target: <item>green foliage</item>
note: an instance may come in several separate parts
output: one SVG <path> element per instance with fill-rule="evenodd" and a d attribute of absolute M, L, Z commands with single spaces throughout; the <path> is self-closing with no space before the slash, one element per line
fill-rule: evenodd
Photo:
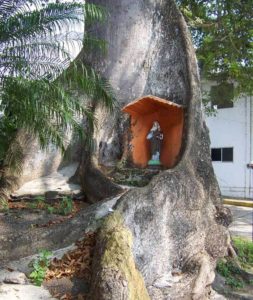
<path fill-rule="evenodd" d="M 44 209 L 46 207 L 45 198 L 44 196 L 36 196 L 33 201 L 28 203 L 27 206 L 28 208 L 33 209 Z"/>
<path fill-rule="evenodd" d="M 53 206 L 49 206 L 49 204 L 46 208 L 48 213 L 51 214 L 53 214 L 55 212 L 55 208 Z"/>
<path fill-rule="evenodd" d="M 253 267 L 253 242 L 246 239 L 241 238 L 237 237 L 238 238 L 233 238 L 233 242 L 240 262 L 244 267 Z"/>
<path fill-rule="evenodd" d="M 34 209 L 38 208 L 37 205 L 37 203 L 35 202 L 29 202 L 27 205 L 28 208 L 30 209 Z"/>
<path fill-rule="evenodd" d="M 64 215 L 67 215 L 71 213 L 73 209 L 73 202 L 71 198 L 69 197 L 63 197 L 63 198 L 60 203 L 59 207 L 57 211 L 57 213 Z"/>
<path fill-rule="evenodd" d="M 91 136 L 95 122 L 92 109 L 95 104 L 102 104 L 107 110 L 112 111 L 116 102 L 110 85 L 90 68 L 84 65 L 81 59 L 71 63 L 71 57 L 66 45 L 75 47 L 77 43 L 84 46 L 84 50 L 87 51 L 96 47 L 105 51 L 105 42 L 94 39 L 90 36 L 82 37 L 79 33 L 71 34 L 62 29 L 79 24 L 85 25 L 94 22 L 104 22 L 107 14 L 104 8 L 90 3 L 83 4 L 77 1 L 67 2 L 54 1 L 50 3 L 40 0 L 15 0 L 15 5 L 8 0 L 3 0 L 0 5 L 0 114 L 0 186 L 4 188 L 3 196 L 13 183 L 9 174 L 13 174 L 12 179 L 19 174 L 22 167 L 23 156 L 22 147 L 17 138 L 21 129 L 30 136 L 38 138 L 42 148 L 47 148 L 51 143 L 65 152 L 65 135 L 67 130 L 71 130 L 85 140 L 87 144 L 91 144 Z M 86 120 L 88 128 L 85 132 L 81 123 L 82 118 Z"/>
<path fill-rule="evenodd" d="M 16 129 L 8 118 L 0 117 L 0 198 L 7 199 L 8 192 L 15 186 L 17 185 L 18 181 L 18 176 L 21 172 L 22 168 L 21 168 L 24 156 L 22 148 L 20 142 L 20 140 L 16 133 L 17 131 Z"/>
<path fill-rule="evenodd" d="M 34 198 L 36 206 L 36 207 L 42 209 L 45 207 L 45 197 L 43 196 L 38 196 Z"/>
<path fill-rule="evenodd" d="M 109 84 L 91 69 L 84 66 L 81 60 L 71 65 L 69 69 L 65 69 L 70 65 L 71 59 L 70 54 L 65 50 L 62 41 L 73 43 L 77 41 L 82 42 L 82 37 L 72 38 L 66 33 L 62 33 L 62 27 L 73 24 L 79 24 L 84 22 L 84 14 L 86 22 L 103 21 L 106 16 L 105 9 L 92 4 L 68 3 L 50 3 L 40 7 L 40 1 L 30 1 L 37 9 L 31 10 L 26 1 L 17 0 L 17 9 L 10 14 L 6 11 L 7 20 L 0 19 L 0 44 L 4 50 L 0 58 L 0 67 L 2 71 L 0 78 L 2 85 L 0 111 L 4 111 L 4 116 L 1 121 L 3 129 L 3 134 L 12 141 L 18 128 L 26 129 L 31 134 L 38 137 L 42 148 L 52 143 L 64 150 L 64 135 L 67 129 L 72 129 L 76 131 L 82 136 L 83 128 L 77 120 L 85 117 L 92 128 L 95 121 L 92 112 L 84 103 L 80 103 L 80 96 L 84 99 L 92 99 L 97 102 L 101 101 L 104 106 L 112 110 L 115 100 Z M 85 37 L 84 42 L 86 46 L 93 43 L 91 38 Z M 8 150 L 9 141 L 4 144 L 3 154 Z M 60 41 L 56 38 L 56 30 L 61 32 Z M 4 157 L 0 149 L 0 158 Z M 6 9 L 3 3 L 2 10 Z M 60 76 L 57 80 L 51 81 Z"/>
<path fill-rule="evenodd" d="M 50 214 L 57 214 L 66 216 L 72 213 L 74 209 L 74 204 L 72 198 L 67 196 L 63 197 L 62 199 L 57 201 L 52 205 L 46 203 L 45 201 L 45 197 L 43 196 L 36 196 L 32 202 L 28 202 L 26 207 L 30 209 L 39 209 L 47 211 Z"/>
<path fill-rule="evenodd" d="M 229 259 L 227 260 L 222 260 L 218 261 L 217 265 L 217 269 L 218 273 L 224 277 L 225 277 L 226 281 L 226 284 L 234 288 L 241 288 L 244 286 L 244 282 L 243 281 L 240 277 L 241 271 L 238 267 L 234 262 L 233 260 Z"/>
<path fill-rule="evenodd" d="M 244 271 L 239 268 L 237 263 L 232 259 L 230 258 L 225 258 L 227 259 L 220 260 L 217 265 L 217 270 L 219 274 L 226 278 L 226 284 L 227 284 L 232 287 L 237 288 L 242 288 L 245 284 L 246 283 L 253 284 L 250 282 L 245 282 L 245 279 L 241 276 Z M 237 237 L 233 239 L 233 243 L 240 263 L 243 268 L 247 270 L 253 266 L 253 243 L 249 240 Z"/>
<path fill-rule="evenodd" d="M 211 0 L 213 1 L 206 0 L 202 1 L 198 0 L 177 0 L 178 4 L 192 31 L 193 37 L 197 50 L 197 55 L 203 77 L 209 79 L 213 80 L 220 84 L 232 83 L 236 83 L 234 93 L 235 98 L 241 93 L 253 95 L 253 84 L 252 80 L 253 72 L 253 13 L 251 1 L 245 0 Z"/>
<path fill-rule="evenodd" d="M 245 284 L 244 284 L 243 280 L 237 279 L 234 277 L 228 277 L 226 280 L 226 284 L 234 288 L 243 288 Z"/>
<path fill-rule="evenodd" d="M 106 13 L 103 8 L 95 5 L 86 3 L 82 4 L 76 1 L 61 3 L 54 1 L 54 3 L 46 3 L 42 4 L 43 1 L 33 0 L 29 1 L 21 0 L 16 0 L 11 10 L 8 9 L 8 1 L 1 1 L 1 12 L 5 17 L 0 18 L 0 44 L 4 47 L 0 59 L 0 64 L 6 76 L 20 76 L 31 79 L 54 77 L 55 78 L 69 65 L 70 59 L 70 55 L 63 45 L 62 41 L 67 41 L 72 44 L 76 42 L 82 43 L 82 37 L 76 35 L 72 38 L 68 32 L 63 32 L 62 28 L 77 24 L 83 24 L 85 19 L 86 23 L 97 22 L 103 21 L 106 17 Z"/>
<path fill-rule="evenodd" d="M 32 263 L 32 271 L 29 276 L 29 277 L 33 282 L 35 285 L 40 286 L 42 283 L 45 277 L 47 269 L 48 269 L 50 262 L 50 256 L 53 254 L 49 251 L 45 250 L 41 250 L 37 259 L 35 259 Z"/>
<path fill-rule="evenodd" d="M 0 197 L 0 211 L 4 211 L 5 212 L 9 210 L 9 206 L 8 201 L 7 199 L 3 198 Z"/>
<path fill-rule="evenodd" d="M 39 203 L 43 203 L 45 200 L 45 196 L 36 196 L 35 199 L 35 201 Z"/>
<path fill-rule="evenodd" d="M 217 111 L 212 104 L 212 100 L 210 96 L 209 92 L 207 92 L 203 91 L 202 94 L 202 102 L 204 109 L 206 115 L 209 116 L 216 116 L 217 112 Z"/>
<path fill-rule="evenodd" d="M 215 86 L 212 86 L 210 92 L 210 96 L 212 100 L 217 102 L 221 104 L 225 101 L 227 101 L 228 102 L 233 100 L 234 96 L 234 89 L 232 84 L 224 83 L 223 84 L 219 84 Z"/>

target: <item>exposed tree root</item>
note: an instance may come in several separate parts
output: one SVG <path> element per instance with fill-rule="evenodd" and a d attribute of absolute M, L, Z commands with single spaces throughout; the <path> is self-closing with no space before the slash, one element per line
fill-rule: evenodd
<path fill-rule="evenodd" d="M 91 295 L 91 300 L 150 300 L 144 281 L 141 274 L 136 268 L 132 251 L 132 235 L 129 229 L 124 226 L 122 216 L 116 212 L 106 218 L 102 227 L 98 235 L 93 264 Z"/>
<path fill-rule="evenodd" d="M 195 300 L 203 300 L 208 299 L 207 295 L 206 294 L 207 290 L 206 287 L 211 285 L 215 277 L 215 274 L 213 270 L 212 263 L 207 253 L 204 253 L 199 255 L 195 258 L 197 262 L 200 267 L 198 275 L 196 280 L 195 281 L 192 293 L 192 299 Z"/>

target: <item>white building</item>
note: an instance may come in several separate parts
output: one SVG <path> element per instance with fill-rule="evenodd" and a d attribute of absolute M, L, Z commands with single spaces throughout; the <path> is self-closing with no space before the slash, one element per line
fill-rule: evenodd
<path fill-rule="evenodd" d="M 244 96 L 230 105 L 220 105 L 216 106 L 217 112 L 216 116 L 206 117 L 206 123 L 210 130 L 211 148 L 211 152 L 214 170 L 221 190 L 222 195 L 227 196 L 253 199 L 253 169 L 246 165 L 253 163 L 253 98 Z"/>

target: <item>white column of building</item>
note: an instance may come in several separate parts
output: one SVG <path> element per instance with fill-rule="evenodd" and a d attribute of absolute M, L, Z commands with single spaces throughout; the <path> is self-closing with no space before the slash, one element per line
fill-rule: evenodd
<path fill-rule="evenodd" d="M 250 142 L 250 113 L 251 115 L 250 108 L 250 103 L 248 97 L 244 97 L 244 104 L 245 108 L 244 108 L 245 128 L 245 150 L 244 148 L 245 154 L 245 162 L 244 171 L 245 189 L 244 196 L 245 198 L 249 198 L 249 194 L 250 178 L 250 171 L 248 167 L 247 168 L 247 164 L 250 160 L 251 155 Z"/>
<path fill-rule="evenodd" d="M 252 97 L 248 97 L 250 114 L 249 117 L 249 128 L 250 126 L 249 132 L 249 137 L 250 147 L 249 145 L 250 151 L 250 163 L 253 163 L 253 97 L 251 96 Z M 253 169 L 249 169 L 249 198 L 253 200 Z"/>

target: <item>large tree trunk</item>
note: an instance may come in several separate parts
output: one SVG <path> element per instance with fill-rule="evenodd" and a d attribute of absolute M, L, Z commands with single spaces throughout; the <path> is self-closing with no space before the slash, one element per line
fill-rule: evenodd
<path fill-rule="evenodd" d="M 199 77 L 196 59 L 185 21 L 172 0 L 97 0 L 91 1 L 105 6 L 110 14 L 108 22 L 93 29 L 98 36 L 108 41 L 108 54 L 105 58 L 94 52 L 89 59 L 100 73 L 109 79 L 116 92 L 121 108 L 135 99 L 145 95 L 153 95 L 186 106 L 183 142 L 179 163 L 173 168 L 162 172 L 152 180 L 148 186 L 132 190 L 123 195 L 115 207 L 122 215 L 133 236 L 133 252 L 136 264 L 142 274 L 151 299 L 209 299 L 210 285 L 214 278 L 214 270 L 217 258 L 225 254 L 229 240 L 227 229 L 223 225 L 225 221 L 218 186 L 214 174 L 210 158 L 209 137 L 202 113 Z M 94 156 L 100 164 L 109 165 L 116 164 L 123 154 L 124 132 L 127 123 L 124 116 L 119 114 L 113 119 L 101 110 L 97 109 L 99 124 L 95 137 L 98 146 Z M 81 182 L 86 181 L 89 176 L 86 157 L 82 163 Z M 102 276 L 97 266 L 100 258 L 96 257 L 96 272 L 94 280 L 98 279 L 97 289 Z M 113 283 L 110 292 L 112 296 L 117 285 Z M 96 253 L 104 253 L 105 249 L 98 249 Z M 100 294 L 99 299 L 108 299 Z M 88 192 L 92 194 L 92 184 Z M 98 245 L 106 244 L 99 241 Z M 95 193 L 97 187 L 93 186 Z M 103 271 L 107 268 L 103 266 Z"/>

